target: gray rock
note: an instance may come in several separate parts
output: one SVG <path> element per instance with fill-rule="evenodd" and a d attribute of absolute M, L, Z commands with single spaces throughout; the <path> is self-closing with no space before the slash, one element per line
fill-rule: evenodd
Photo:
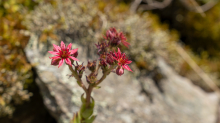
<path fill-rule="evenodd" d="M 94 98 L 96 99 L 97 103 L 105 105 L 102 107 L 98 106 L 98 114 L 97 123 L 101 123 L 105 122 L 110 123 L 151 123 L 215 123 L 217 119 L 218 96 L 215 93 L 209 94 L 206 93 L 198 87 L 192 84 L 191 81 L 178 75 L 161 59 L 157 59 L 158 63 L 158 70 L 163 77 L 160 80 L 159 85 L 155 83 L 156 79 L 151 79 L 152 77 L 147 76 L 143 77 L 139 80 L 137 80 L 128 74 L 119 77 L 115 75 L 110 75 L 106 81 L 102 84 L 102 88 L 98 90 L 95 90 Z"/>
<path fill-rule="evenodd" d="M 100 89 L 95 89 L 92 95 L 96 101 L 95 114 L 97 114 L 96 123 L 174 123 L 215 123 L 217 119 L 218 100 L 219 100 L 217 95 L 213 93 L 211 94 L 206 93 L 197 86 L 193 85 L 191 81 L 175 73 L 173 69 L 166 64 L 162 58 L 156 59 L 158 66 L 156 70 L 144 76 L 139 77 L 138 79 L 132 76 L 132 73 L 127 72 L 122 76 L 118 76 L 112 72 L 102 84 Z M 76 83 L 74 78 L 68 78 L 67 74 L 70 74 L 67 66 L 65 65 L 58 69 L 57 67 L 50 65 L 50 59 L 48 58 L 49 54 L 43 55 L 38 50 L 34 50 L 30 45 L 26 49 L 26 53 L 28 58 L 32 64 L 36 64 L 35 68 L 38 76 L 35 80 L 40 88 L 44 101 L 45 105 L 55 119 L 60 123 L 68 123 L 74 112 L 78 111 L 80 104 L 80 96 L 83 92 L 81 88 Z M 78 58 L 86 63 L 86 58 L 82 56 Z M 78 49 L 82 51 L 82 46 Z"/>

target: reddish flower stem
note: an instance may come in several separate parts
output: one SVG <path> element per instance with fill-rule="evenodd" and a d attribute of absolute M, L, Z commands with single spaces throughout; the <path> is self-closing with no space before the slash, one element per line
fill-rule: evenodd
<path fill-rule="evenodd" d="M 114 68 L 116 65 L 112 65 L 103 75 L 100 79 L 101 80 L 98 80 L 94 86 L 96 86 L 100 84 L 107 76 Z"/>
<path fill-rule="evenodd" d="M 72 67 L 68 65 L 70 70 L 71 70 L 72 74 L 76 79 L 78 84 L 79 84 L 80 87 L 82 87 L 86 94 L 86 106 L 88 107 L 90 103 L 91 99 L 91 93 L 93 88 L 90 84 L 87 90 L 87 88 L 86 88 L 82 81 Z"/>
<path fill-rule="evenodd" d="M 89 105 L 91 101 L 91 93 L 93 88 L 90 84 L 87 90 L 86 97 L 86 107 L 89 107 Z"/>
<path fill-rule="evenodd" d="M 97 74 L 99 69 L 101 66 L 99 64 L 96 70 L 95 69 L 95 74 Z"/>
<path fill-rule="evenodd" d="M 71 70 L 72 74 L 76 79 L 79 86 L 82 87 L 85 92 L 86 94 L 87 92 L 87 90 L 81 79 L 80 77 L 79 79 L 79 77 L 76 72 L 76 71 L 73 70 L 72 66 L 68 65 L 70 70 Z"/>
<path fill-rule="evenodd" d="M 85 90 L 87 90 L 86 93 L 86 106 L 88 107 L 91 101 L 91 93 L 93 89 L 93 87 L 94 87 L 100 84 L 107 76 L 112 70 L 112 68 L 113 70 L 116 65 L 112 65 L 109 69 L 109 70 L 105 72 L 99 81 L 95 83 L 97 84 L 93 85 L 89 85 L 88 89 Z M 100 67 L 100 65 L 99 65 L 95 72 L 98 72 L 98 70 Z"/>

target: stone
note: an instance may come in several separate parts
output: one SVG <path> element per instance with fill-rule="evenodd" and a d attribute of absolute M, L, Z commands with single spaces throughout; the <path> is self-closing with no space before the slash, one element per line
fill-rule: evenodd
<path fill-rule="evenodd" d="M 158 55 L 157 62 L 157 69 L 154 71 L 150 71 L 150 74 L 143 75 L 137 78 L 131 72 L 125 71 L 125 75 L 121 76 L 111 73 L 104 82 L 100 84 L 101 88 L 99 89 L 94 89 L 92 96 L 95 100 L 96 104 L 95 109 L 95 114 L 97 114 L 96 123 L 174 123 L 215 123 L 217 120 L 217 112 L 219 99 L 216 93 L 207 93 L 205 92 L 197 86 L 192 84 L 190 80 L 179 75 L 161 58 Z M 73 113 L 78 111 L 80 106 L 80 97 L 83 91 L 77 84 L 75 79 L 67 76 L 70 72 L 67 66 L 63 65 L 59 69 L 55 66 L 50 65 L 49 53 L 42 54 L 39 50 L 34 50 L 30 45 L 26 49 L 27 57 L 32 64 L 36 64 L 35 69 L 38 76 L 37 76 L 36 80 L 41 92 L 44 102 L 44 104 L 47 108 L 52 116 L 60 123 L 69 123 L 73 115 Z M 79 53 L 78 60 L 86 62 L 88 58 L 85 55 L 80 57 L 80 52 L 84 48 L 78 45 L 79 49 Z"/>
<path fill-rule="evenodd" d="M 114 75 L 110 75 L 106 81 L 101 84 L 102 88 L 98 90 L 95 90 L 94 99 L 101 105 L 105 101 L 105 106 L 98 106 L 98 117 L 95 122 L 99 123 L 106 122 L 111 123 L 115 122 L 126 123 L 177 123 L 215 123 L 217 119 L 218 100 L 219 100 L 218 96 L 214 93 L 208 94 L 206 93 L 197 86 L 193 85 L 191 81 L 175 73 L 173 69 L 168 66 L 162 58 L 157 59 L 158 66 L 158 70 L 163 77 L 160 81 L 159 87 L 155 84 L 155 80 L 148 76 L 144 76 L 137 80 L 128 73 L 120 77 Z M 111 92 L 107 91 L 111 87 Z"/>

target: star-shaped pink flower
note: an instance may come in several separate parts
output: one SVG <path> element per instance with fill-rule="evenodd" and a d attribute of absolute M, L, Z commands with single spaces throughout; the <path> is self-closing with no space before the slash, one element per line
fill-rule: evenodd
<path fill-rule="evenodd" d="M 51 64 L 52 65 L 59 65 L 58 68 L 64 63 L 64 60 L 68 65 L 72 66 L 71 62 L 72 61 L 70 60 L 79 61 L 78 59 L 74 57 L 77 52 L 78 48 L 77 49 L 73 49 L 72 51 L 72 45 L 71 43 L 66 47 L 63 41 L 61 41 L 61 46 L 56 46 L 58 45 L 53 44 L 53 51 L 47 51 L 50 53 L 56 56 L 52 57 L 49 58 L 52 59 Z"/>
<path fill-rule="evenodd" d="M 132 61 L 129 60 L 125 53 L 121 53 L 120 49 L 118 47 L 118 52 L 116 52 L 114 53 L 114 57 L 113 57 L 116 61 L 117 59 L 118 65 L 119 66 L 121 66 L 125 69 L 129 71 L 134 72 L 129 68 L 128 63 L 129 65 Z"/>

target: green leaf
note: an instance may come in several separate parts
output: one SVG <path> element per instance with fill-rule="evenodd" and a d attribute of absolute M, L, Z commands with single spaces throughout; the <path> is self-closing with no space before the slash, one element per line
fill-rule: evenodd
<path fill-rule="evenodd" d="M 101 86 L 95 86 L 96 90 L 97 89 L 101 88 Z"/>
<path fill-rule="evenodd" d="M 91 123 L 95 120 L 96 116 L 92 116 L 90 119 L 86 120 L 85 119 L 85 123 Z"/>
<path fill-rule="evenodd" d="M 84 92 L 81 96 L 81 101 L 83 104 L 86 103 L 86 99 L 82 96 L 84 96 Z"/>
<path fill-rule="evenodd" d="M 92 102 L 90 103 L 88 107 L 86 107 L 86 99 L 83 98 L 83 94 L 81 97 L 82 103 L 81 110 L 80 108 L 81 115 L 84 119 L 88 119 L 93 113 L 94 108 L 95 104 L 95 102 L 93 98 L 91 97 L 92 98 Z"/>
<path fill-rule="evenodd" d="M 77 118 L 75 113 L 74 116 L 73 123 L 77 123 Z"/>
<path fill-rule="evenodd" d="M 94 98 L 90 97 L 92 98 L 92 103 L 90 103 L 90 107 L 94 108 L 95 104 Z"/>
<path fill-rule="evenodd" d="M 81 114 L 79 110 L 77 119 L 78 123 L 81 123 Z"/>
<path fill-rule="evenodd" d="M 93 108 L 89 108 L 91 109 L 85 109 L 84 113 L 83 111 L 82 113 L 82 117 L 86 119 L 88 119 L 93 113 Z"/>
<path fill-rule="evenodd" d="M 82 120 L 80 112 L 76 112 L 78 113 L 74 113 L 73 119 L 71 123 L 81 123 L 81 119 Z"/>

